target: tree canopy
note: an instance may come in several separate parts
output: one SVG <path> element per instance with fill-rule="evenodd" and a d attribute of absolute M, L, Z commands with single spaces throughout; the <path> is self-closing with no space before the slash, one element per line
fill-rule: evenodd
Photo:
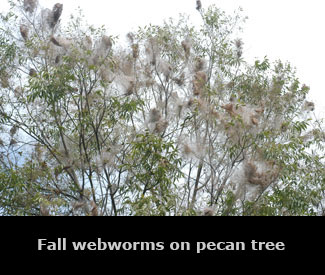
<path fill-rule="evenodd" d="M 202 18 L 201 26 L 193 26 L 187 16 L 166 20 L 161 26 L 149 25 L 127 34 L 127 43 L 120 42 L 118 37 L 110 36 L 105 27 L 95 28 L 87 23 L 81 12 L 73 14 L 66 26 L 60 22 L 64 6 L 58 3 L 52 9 L 40 7 L 37 0 L 9 1 L 11 9 L 1 15 L 0 37 L 0 215 L 85 215 L 90 216 L 109 215 L 245 215 L 324 215 L 325 181 L 324 148 L 325 135 L 323 122 L 314 115 L 315 104 L 307 100 L 310 88 L 297 79 L 295 69 L 289 63 L 264 59 L 253 62 L 245 61 L 244 43 L 239 35 L 245 21 L 241 8 L 231 16 L 214 6 L 204 7 L 199 0 L 196 7 Z"/>

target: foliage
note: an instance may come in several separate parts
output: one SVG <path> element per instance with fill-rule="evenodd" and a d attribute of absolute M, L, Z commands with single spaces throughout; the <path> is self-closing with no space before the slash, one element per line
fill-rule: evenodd
<path fill-rule="evenodd" d="M 181 163 L 178 153 L 172 142 L 165 143 L 161 137 L 146 132 L 145 134 L 138 134 L 135 141 L 131 143 L 131 148 L 129 156 L 129 161 L 124 166 L 127 170 L 131 171 L 130 175 L 131 177 L 127 182 L 128 189 L 135 198 L 134 200 L 128 199 L 127 201 L 132 207 L 136 215 L 149 215 L 153 214 L 162 215 L 166 215 L 172 211 L 175 211 L 175 194 L 172 190 L 177 188 L 175 184 L 182 174 L 178 167 Z M 151 193 L 147 197 L 146 193 Z M 134 182 L 139 183 L 134 185 Z"/>
<path fill-rule="evenodd" d="M 246 19 L 238 10 L 231 17 L 214 6 L 198 8 L 203 24 L 198 27 L 191 26 L 188 18 L 181 15 L 178 21 L 170 19 L 160 26 L 149 25 L 127 35 L 128 45 L 118 44 L 118 38 L 107 35 L 105 28 L 96 29 L 88 25 L 80 12 L 72 16 L 68 25 L 62 26 L 60 19 L 62 6 L 57 5 L 51 10 L 38 6 L 36 0 L 23 1 L 9 1 L 11 8 L 9 12 L 1 15 L 0 34 L 0 213 L 4 215 L 252 215 L 323 215 L 325 182 L 324 147 L 325 135 L 322 121 L 313 116 L 315 104 L 307 100 L 310 88 L 297 78 L 295 70 L 290 64 L 279 61 L 272 62 L 266 57 L 251 64 L 244 60 L 244 43 L 238 36 Z"/>

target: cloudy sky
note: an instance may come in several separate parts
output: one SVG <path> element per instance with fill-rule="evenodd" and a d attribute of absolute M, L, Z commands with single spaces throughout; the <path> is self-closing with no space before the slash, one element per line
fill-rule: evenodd
<path fill-rule="evenodd" d="M 305 83 L 311 87 L 311 94 L 309 99 L 315 101 L 318 112 L 324 118 L 325 110 L 325 91 L 323 81 L 325 74 L 324 66 L 325 62 L 325 34 L 324 30 L 325 20 L 324 12 L 325 0 L 206 0 L 201 0 L 204 7 L 213 4 L 230 13 L 240 6 L 244 9 L 244 13 L 249 19 L 243 27 L 244 31 L 242 37 L 245 44 L 245 56 L 249 61 L 256 57 L 261 59 L 266 55 L 272 60 L 280 59 L 284 61 L 288 61 L 297 68 L 298 75 L 302 83 Z M 106 25 L 111 34 L 123 36 L 128 32 L 150 23 L 159 24 L 169 17 L 177 17 L 181 12 L 190 15 L 192 23 L 200 23 L 199 15 L 195 9 L 195 0 L 40 0 L 41 5 L 52 8 L 55 3 L 59 1 L 64 4 L 64 15 L 66 19 L 79 5 L 83 10 L 89 23 L 97 26 Z"/>

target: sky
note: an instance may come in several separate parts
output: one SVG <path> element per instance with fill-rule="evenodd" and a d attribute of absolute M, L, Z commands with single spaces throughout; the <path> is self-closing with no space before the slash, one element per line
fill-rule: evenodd
<path fill-rule="evenodd" d="M 272 61 L 279 59 L 290 62 L 297 70 L 297 75 L 302 83 L 311 87 L 311 93 L 307 99 L 315 102 L 318 116 L 325 117 L 325 91 L 323 81 L 325 74 L 324 66 L 325 62 L 325 34 L 324 30 L 325 22 L 324 9 L 325 11 L 325 0 L 205 0 L 201 0 L 203 8 L 213 4 L 229 13 L 242 6 L 243 10 L 243 15 L 248 16 L 248 20 L 243 26 L 242 38 L 244 43 L 244 57 L 249 61 L 266 56 Z M 136 30 L 138 26 L 143 26 L 149 24 L 159 24 L 170 17 L 177 18 L 180 13 L 189 14 L 192 24 L 200 24 L 200 17 L 195 8 L 195 0 L 39 0 L 42 6 L 52 8 L 55 3 L 60 2 L 64 4 L 63 19 L 67 18 L 80 6 L 90 24 L 97 26 L 105 25 L 110 34 L 124 37 L 127 32 Z M 6 7 L 0 4 L 2 10 Z M 7 0 L 0 0 L 1 3 Z"/>

